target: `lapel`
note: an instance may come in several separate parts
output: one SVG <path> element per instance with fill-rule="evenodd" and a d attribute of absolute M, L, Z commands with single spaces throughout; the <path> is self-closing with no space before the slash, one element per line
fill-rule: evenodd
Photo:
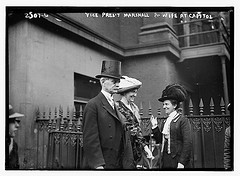
<path fill-rule="evenodd" d="M 179 114 L 172 120 L 175 124 L 177 121 L 181 116 L 181 114 Z"/>
<path fill-rule="evenodd" d="M 123 124 L 125 124 L 127 121 L 124 115 L 118 110 L 118 105 L 117 107 L 116 103 L 114 103 L 114 107 L 116 111 L 117 115 L 119 119 L 122 123 Z"/>
<path fill-rule="evenodd" d="M 170 126 L 172 123 L 176 123 L 179 119 L 181 116 L 181 114 L 176 114 L 176 115 L 172 121 L 171 120 Z M 163 129 L 164 125 L 166 121 L 166 118 L 163 122 L 163 123 L 161 127 L 161 132 Z"/>
<path fill-rule="evenodd" d="M 133 118 L 134 122 L 139 123 L 138 119 L 132 111 L 121 101 L 119 101 L 119 106 L 125 111 L 129 111 L 129 112 Z M 124 115 L 121 114 L 123 113 L 119 112 L 121 115 L 119 117 L 123 116 L 124 122 L 125 120 L 126 122 L 126 119 Z"/>
<path fill-rule="evenodd" d="M 100 98 L 104 109 L 111 115 L 115 118 L 120 121 L 117 115 L 118 114 L 118 111 L 115 105 L 114 103 L 115 108 L 114 106 L 115 109 L 112 108 L 112 107 L 107 100 L 105 96 L 101 93 L 100 94 Z M 117 114 L 115 113 L 117 112 Z M 116 112 L 115 111 L 116 109 Z"/>

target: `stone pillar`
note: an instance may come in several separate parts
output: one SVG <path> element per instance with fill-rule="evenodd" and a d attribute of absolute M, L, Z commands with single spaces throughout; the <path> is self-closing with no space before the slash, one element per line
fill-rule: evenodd
<path fill-rule="evenodd" d="M 187 23 L 183 25 L 184 36 L 185 35 L 189 35 L 190 33 L 190 27 L 189 23 Z M 185 37 L 184 38 L 184 47 L 189 47 L 190 45 L 190 38 L 191 37 L 187 36 Z M 182 14 L 186 14 L 187 17 L 183 19 L 185 20 L 182 22 L 186 23 L 184 22 L 189 22 L 190 20 L 187 14 L 189 14 L 187 12 L 183 12 Z"/>
<path fill-rule="evenodd" d="M 221 58 L 222 69 L 223 81 L 224 94 L 225 106 L 225 108 L 228 104 L 229 102 L 228 89 L 227 78 L 225 59 L 227 58 L 224 56 L 220 56 Z"/>

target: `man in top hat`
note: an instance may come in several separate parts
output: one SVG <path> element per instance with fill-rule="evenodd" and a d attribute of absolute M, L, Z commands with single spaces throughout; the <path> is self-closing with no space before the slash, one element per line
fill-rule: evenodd
<path fill-rule="evenodd" d="M 18 146 L 14 139 L 13 139 L 16 135 L 16 131 L 17 131 L 19 127 L 20 119 L 22 117 L 24 117 L 24 115 L 19 113 L 14 112 L 13 108 L 10 104 L 9 107 L 9 116 L 8 120 L 9 128 L 9 133 L 7 134 L 6 143 L 8 147 L 8 152 L 5 154 L 7 154 L 6 161 L 6 169 L 19 169 L 19 165 L 18 150 Z"/>
<path fill-rule="evenodd" d="M 123 142 L 122 141 L 123 133 L 123 129 L 120 114 L 115 106 L 113 99 L 113 94 L 117 93 L 119 88 L 119 84 L 121 77 L 121 62 L 117 61 L 103 61 L 102 64 L 101 74 L 96 76 L 96 78 L 100 78 L 100 83 L 102 88 L 100 93 L 95 97 L 88 102 L 84 110 L 83 117 L 83 165 L 84 169 L 122 169 Z"/>

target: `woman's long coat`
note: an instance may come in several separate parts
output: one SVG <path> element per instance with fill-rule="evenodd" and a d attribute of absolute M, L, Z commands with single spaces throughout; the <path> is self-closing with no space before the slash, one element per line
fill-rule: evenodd
<path fill-rule="evenodd" d="M 142 156 L 144 152 L 143 146 L 147 145 L 146 141 L 142 134 L 141 128 L 138 120 L 134 113 L 122 102 L 120 101 L 119 100 L 116 104 L 120 113 L 123 115 L 125 128 L 125 138 L 126 140 L 125 146 L 127 147 L 128 153 L 132 153 L 130 157 L 130 155 L 126 158 L 124 158 L 127 163 L 126 162 L 124 163 L 128 165 L 125 165 L 127 169 L 135 169 L 137 164 L 141 159 Z M 137 113 L 138 113 L 138 109 L 136 105 L 134 104 L 133 103 L 134 112 Z M 134 132 L 132 132 L 131 129 L 134 128 L 137 130 Z M 125 149 L 125 154 L 126 152 L 126 147 Z M 126 141 L 127 140 L 131 140 L 130 141 Z"/>
<path fill-rule="evenodd" d="M 183 116 L 180 114 L 170 122 L 170 145 L 171 157 L 173 158 L 178 157 L 178 162 L 179 162 L 184 165 L 185 168 L 191 168 L 192 166 L 192 144 L 191 127 L 188 119 Z M 159 128 L 157 128 L 153 129 L 154 138 L 156 139 L 157 143 L 162 143 L 162 131 L 166 120 L 164 120 L 162 124 L 161 123 Z"/>

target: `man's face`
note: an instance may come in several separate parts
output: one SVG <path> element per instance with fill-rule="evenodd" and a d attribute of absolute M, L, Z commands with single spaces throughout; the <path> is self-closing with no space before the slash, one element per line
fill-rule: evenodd
<path fill-rule="evenodd" d="M 18 124 L 20 124 L 20 120 L 16 119 L 11 119 L 9 123 L 9 136 L 11 137 L 15 137 L 16 136 L 16 132 L 18 129 L 20 125 Z"/>
<path fill-rule="evenodd" d="M 106 78 L 105 77 L 102 81 L 102 85 L 103 89 L 104 90 L 109 93 L 112 94 L 117 93 L 118 89 L 119 89 L 119 85 L 120 79 Z"/>

